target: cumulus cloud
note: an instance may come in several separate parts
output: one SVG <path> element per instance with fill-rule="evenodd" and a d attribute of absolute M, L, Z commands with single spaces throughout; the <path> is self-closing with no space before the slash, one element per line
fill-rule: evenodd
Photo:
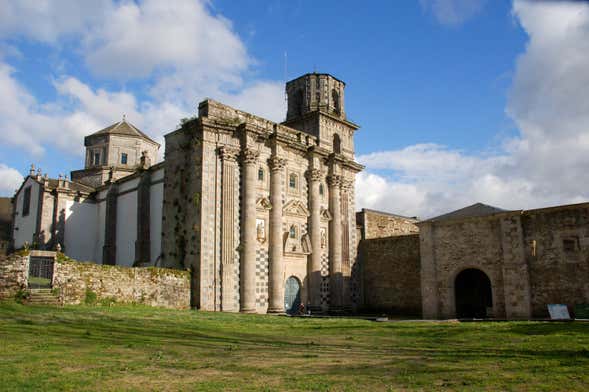
<path fill-rule="evenodd" d="M 8 166 L 6 164 L 0 163 L 0 196 L 12 196 L 21 184 L 23 180 L 23 176 L 15 169 Z"/>
<path fill-rule="evenodd" d="M 440 24 L 448 26 L 455 26 L 460 25 L 479 14 L 483 8 L 487 0 L 419 0 L 422 7 L 426 12 L 431 12 Z"/>
<path fill-rule="evenodd" d="M 68 0 L 8 1 L 0 6 L 0 39 L 19 37 L 43 43 L 58 50 L 66 42 L 73 46 L 95 76 L 122 81 L 139 80 L 139 91 L 108 90 L 91 86 L 84 81 L 59 72 L 53 84 L 59 98 L 52 102 L 41 102 L 17 80 L 17 71 L 5 62 L 0 62 L 0 126 L 15 132 L 0 135 L 0 140 L 6 144 L 18 146 L 36 155 L 42 154 L 46 146 L 56 146 L 64 151 L 81 153 L 81 141 L 83 136 L 109 125 L 126 114 L 128 119 L 161 143 L 164 134 L 174 129 L 181 118 L 196 114 L 198 102 L 207 96 L 280 122 L 283 118 L 285 109 L 282 83 L 244 78 L 255 62 L 227 19 L 213 13 L 205 0 L 179 0 L 168 4 L 157 0 L 146 0 L 137 2 L 101 0 L 87 4 Z"/>
<path fill-rule="evenodd" d="M 589 104 L 585 94 L 589 87 L 589 6 L 586 2 L 544 1 L 514 1 L 513 14 L 529 36 L 527 47 L 517 60 L 513 84 L 510 91 L 506 112 L 516 123 L 520 132 L 517 138 L 505 141 L 504 146 L 490 155 L 470 154 L 434 144 L 421 144 L 394 151 L 379 152 L 358 157 L 372 173 L 361 174 L 357 184 L 358 206 L 384 209 L 393 212 L 429 217 L 480 201 L 508 209 L 530 208 L 589 200 L 589 190 L 585 184 L 589 183 Z M 379 189 L 374 194 L 368 189 Z"/>

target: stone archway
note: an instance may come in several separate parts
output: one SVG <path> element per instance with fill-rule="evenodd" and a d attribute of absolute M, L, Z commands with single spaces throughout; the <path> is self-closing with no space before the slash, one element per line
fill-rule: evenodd
<path fill-rule="evenodd" d="M 473 268 L 469 268 L 462 271 L 456 276 L 454 284 L 455 294 L 456 318 L 484 318 L 492 316 L 486 310 L 493 307 L 492 287 L 490 279 L 483 271 Z"/>
<path fill-rule="evenodd" d="M 301 284 L 298 278 L 291 276 L 286 280 L 284 301 L 285 309 L 286 313 L 290 314 L 294 314 L 299 311 L 299 307 L 301 303 Z"/>

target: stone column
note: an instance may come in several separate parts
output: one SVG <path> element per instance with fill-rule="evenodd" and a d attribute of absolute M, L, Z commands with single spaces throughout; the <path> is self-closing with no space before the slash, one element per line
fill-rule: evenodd
<path fill-rule="evenodd" d="M 234 300 L 235 294 L 234 284 L 235 282 L 235 238 L 234 234 L 235 226 L 234 222 L 235 216 L 236 188 L 235 187 L 237 156 L 240 151 L 223 146 L 219 151 L 222 162 L 222 188 L 221 236 L 221 311 L 237 311 L 237 305 Z"/>
<path fill-rule="evenodd" d="M 321 311 L 321 285 L 322 281 L 321 272 L 321 256 L 322 251 L 321 244 L 321 234 L 320 230 L 321 224 L 321 196 L 319 192 L 320 183 L 323 173 L 317 169 L 308 170 L 309 192 L 310 220 L 310 236 L 312 252 L 309 256 L 307 266 L 308 290 L 308 294 L 310 310 L 314 312 Z"/>
<path fill-rule="evenodd" d="M 329 257 L 330 269 L 329 273 L 330 305 L 330 310 L 335 312 L 342 311 L 343 299 L 342 293 L 343 287 L 342 264 L 342 229 L 341 216 L 340 193 L 341 176 L 333 174 L 327 177 L 329 188 L 329 206 L 332 216 L 329 226 Z"/>
<path fill-rule="evenodd" d="M 241 210 L 242 214 L 241 239 L 240 278 L 240 312 L 253 313 L 256 311 L 255 293 L 256 241 L 256 185 L 257 163 L 258 152 L 250 148 L 243 149 L 242 160 L 242 195 Z"/>
<path fill-rule="evenodd" d="M 270 185 L 270 202 L 272 206 L 270 213 L 269 252 L 269 302 L 268 313 L 284 313 L 284 296 L 283 292 L 284 286 L 283 242 L 283 231 L 282 227 L 283 219 L 282 193 L 283 181 L 283 172 L 286 161 L 274 155 L 269 161 L 269 165 L 271 170 Z"/>

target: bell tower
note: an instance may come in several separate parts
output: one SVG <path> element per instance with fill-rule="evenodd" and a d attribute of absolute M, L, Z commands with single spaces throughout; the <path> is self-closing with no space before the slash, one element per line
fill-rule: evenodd
<path fill-rule="evenodd" d="M 329 74 L 323 73 L 309 73 L 287 82 L 286 87 L 286 92 L 288 100 L 287 116 L 284 125 L 294 128 L 317 137 L 319 147 L 329 151 L 353 159 L 354 153 L 354 145 L 353 140 L 354 132 L 358 129 L 357 125 L 347 120 L 346 116 L 344 95 L 345 83 Z"/>

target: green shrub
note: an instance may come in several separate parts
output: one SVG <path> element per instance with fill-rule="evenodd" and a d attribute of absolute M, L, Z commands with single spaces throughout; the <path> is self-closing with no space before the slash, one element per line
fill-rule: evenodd
<path fill-rule="evenodd" d="M 115 297 L 108 297 L 100 300 L 99 303 L 102 307 L 103 306 L 109 307 L 116 303 L 117 301 Z"/>
<path fill-rule="evenodd" d="M 84 301 L 86 305 L 92 305 L 96 304 L 97 300 L 97 294 L 91 290 L 90 289 L 86 289 L 85 295 L 85 299 Z"/>
<path fill-rule="evenodd" d="M 16 292 L 15 297 L 16 302 L 21 303 L 21 304 L 30 298 L 30 292 L 29 292 L 26 290 L 20 289 Z"/>

